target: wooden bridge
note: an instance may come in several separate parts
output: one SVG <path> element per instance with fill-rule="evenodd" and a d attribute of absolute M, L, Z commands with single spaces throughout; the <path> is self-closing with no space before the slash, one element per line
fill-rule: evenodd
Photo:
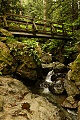
<path fill-rule="evenodd" d="M 12 14 L 7 14 L 4 16 L 0 16 L 0 27 L 1 27 L 8 30 L 9 31 L 13 34 L 13 35 L 18 36 L 37 38 L 43 38 L 58 39 L 67 39 L 67 40 L 71 39 L 72 33 L 72 27 L 63 23 L 61 24 L 56 23 L 46 20 L 38 20 L 34 18 L 31 18 L 27 16 L 16 15 Z"/>

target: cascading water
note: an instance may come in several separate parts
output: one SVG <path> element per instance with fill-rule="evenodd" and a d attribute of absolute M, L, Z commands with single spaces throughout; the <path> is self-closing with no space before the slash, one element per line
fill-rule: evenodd
<path fill-rule="evenodd" d="M 51 77 L 54 75 L 55 75 L 57 74 L 53 71 L 55 70 L 50 70 L 52 71 L 49 71 L 46 77 L 44 82 L 40 84 L 40 87 L 39 88 L 34 86 L 32 88 L 32 86 L 28 88 L 33 92 L 31 93 L 35 94 L 36 93 L 47 98 L 49 101 L 50 102 L 51 100 L 51 103 L 55 104 L 58 108 L 59 106 L 60 112 L 61 116 L 60 114 L 61 118 L 62 118 L 69 115 L 69 114 L 75 118 L 72 120 L 78 120 L 76 119 L 77 117 L 77 110 L 73 110 L 69 109 L 66 110 L 61 107 L 63 106 L 61 106 L 65 99 L 66 99 L 67 95 L 65 94 L 59 94 L 61 95 L 52 93 L 49 87 L 51 87 L 49 85 L 53 84 L 54 85 L 54 81 L 51 81 Z M 55 82 L 58 86 L 58 83 L 60 83 L 60 80 L 59 80 Z M 52 86 L 55 88 L 57 86 Z M 63 117 L 63 113 L 65 113 L 64 115 Z M 66 120 L 68 120 L 67 118 Z"/>
<path fill-rule="evenodd" d="M 52 83 L 51 78 L 51 77 L 54 73 L 54 71 L 52 69 L 47 75 L 45 81 L 49 83 Z"/>
<path fill-rule="evenodd" d="M 46 77 L 45 82 L 45 83 L 49 84 L 52 83 L 51 78 L 51 77 L 54 73 L 54 71 L 52 70 L 50 71 L 49 71 Z M 47 88 L 49 87 L 44 87 L 44 89 L 42 93 L 50 93 L 49 89 Z"/>

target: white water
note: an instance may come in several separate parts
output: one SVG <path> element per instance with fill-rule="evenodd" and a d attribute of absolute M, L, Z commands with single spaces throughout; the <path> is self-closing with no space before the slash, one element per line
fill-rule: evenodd
<path fill-rule="evenodd" d="M 50 93 L 49 89 L 48 88 L 44 88 L 43 92 L 41 92 L 47 94 Z"/>
<path fill-rule="evenodd" d="M 51 77 L 54 73 L 52 69 L 50 72 L 49 71 L 46 77 L 45 82 L 50 83 L 52 83 L 51 78 Z M 47 94 L 51 93 L 50 92 L 48 87 L 44 87 L 42 93 Z"/>
<path fill-rule="evenodd" d="M 45 81 L 49 83 L 52 83 L 51 78 L 51 77 L 54 73 L 53 69 L 52 71 L 49 72 L 46 77 Z"/>

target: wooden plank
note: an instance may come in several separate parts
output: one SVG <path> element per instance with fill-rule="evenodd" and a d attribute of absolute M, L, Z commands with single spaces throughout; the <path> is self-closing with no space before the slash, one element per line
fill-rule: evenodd
<path fill-rule="evenodd" d="M 33 37 L 38 38 L 46 38 L 55 39 L 59 39 L 63 40 L 61 39 L 67 40 L 71 40 L 71 38 L 66 36 L 67 37 L 60 35 L 55 35 L 57 34 L 52 35 L 46 34 L 39 34 L 41 33 L 34 34 L 30 32 L 31 33 L 20 32 L 16 32 L 10 31 L 12 34 L 19 37 L 19 36 L 22 37 L 27 37 L 25 36 L 30 37 L 31 37 L 35 38 Z"/>

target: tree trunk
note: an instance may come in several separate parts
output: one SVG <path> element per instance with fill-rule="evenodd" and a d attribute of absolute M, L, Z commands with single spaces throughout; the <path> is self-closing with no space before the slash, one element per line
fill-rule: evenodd
<path fill-rule="evenodd" d="M 46 20 L 46 0 L 43 0 L 43 19 Z"/>
<path fill-rule="evenodd" d="M 77 0 L 72 0 L 72 17 L 73 23 L 77 18 L 78 20 L 78 5 Z"/>

